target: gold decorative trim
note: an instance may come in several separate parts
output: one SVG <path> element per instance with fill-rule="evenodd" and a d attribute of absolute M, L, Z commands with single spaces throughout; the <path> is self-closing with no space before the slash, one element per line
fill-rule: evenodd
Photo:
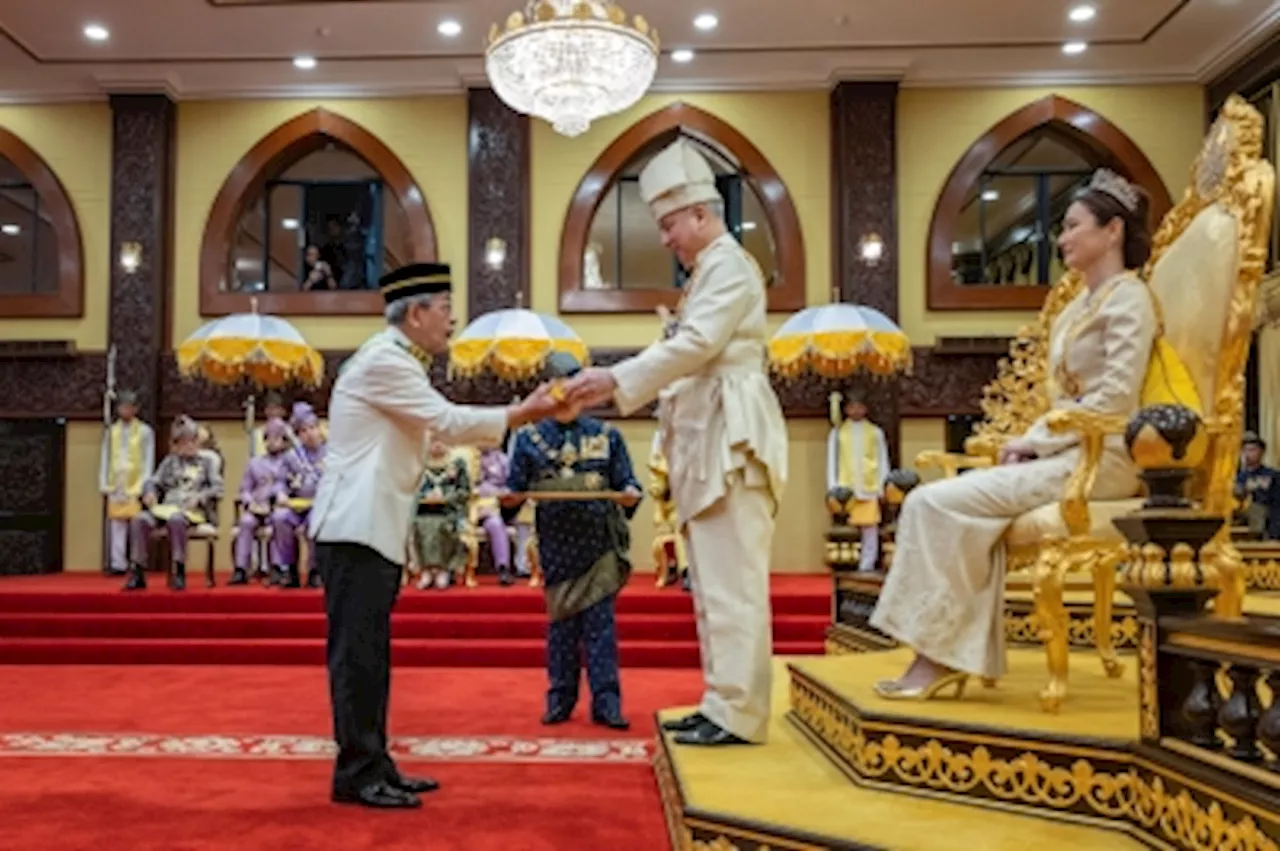
<path fill-rule="evenodd" d="M 824 746 L 859 785 L 919 793 L 973 804 L 1025 811 L 1060 820 L 1091 823 L 1193 851 L 1217 851 L 1228 848 L 1244 851 L 1280 851 L 1280 847 L 1259 826 L 1260 822 L 1280 834 L 1277 815 L 1185 778 L 1167 768 L 1136 757 L 1126 749 L 1070 748 L 1057 741 L 979 735 L 913 724 L 888 725 L 864 721 L 854 707 L 807 679 L 793 667 L 791 671 L 791 718 Z M 1072 750 L 1092 751 L 1094 756 L 1081 756 L 1068 763 L 1062 758 Z M 1210 799 L 1207 805 L 1179 784 L 1196 787 Z M 1244 813 L 1232 822 L 1224 805 Z M 890 731 L 891 726 L 905 733 L 915 744 Z"/>
<path fill-rule="evenodd" d="M 1035 612 L 1023 612 L 1006 610 L 1004 618 L 1006 641 L 1037 646 L 1041 644 L 1041 622 Z M 1092 610 L 1068 609 L 1067 635 L 1070 646 L 1080 648 L 1096 648 L 1096 623 Z M 1111 636 L 1114 647 L 1118 649 L 1131 649 L 1137 647 L 1140 633 L 1139 622 L 1135 614 L 1124 613 L 1113 615 L 1111 622 Z"/>
<path fill-rule="evenodd" d="M 1156 652 L 1156 626 L 1154 622 L 1143 620 L 1139 650 L 1139 661 L 1140 733 L 1143 738 L 1149 740 L 1158 738 L 1160 734 L 1159 701 Z"/>
<path fill-rule="evenodd" d="M 1170 646 L 1202 651 L 1218 656 L 1232 656 L 1271 665 L 1280 664 L 1280 649 L 1259 644 L 1252 644 L 1236 641 L 1186 633 L 1171 633 L 1163 639 Z"/>
<path fill-rule="evenodd" d="M 1250 559 L 1244 552 L 1240 553 L 1244 558 L 1244 570 L 1247 587 L 1251 590 L 1266 591 L 1273 591 L 1280 590 L 1280 561 L 1272 559 Z"/>

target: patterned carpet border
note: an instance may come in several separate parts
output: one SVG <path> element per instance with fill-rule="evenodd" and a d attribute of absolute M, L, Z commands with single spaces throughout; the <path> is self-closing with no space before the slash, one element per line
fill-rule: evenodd
<path fill-rule="evenodd" d="M 161 758 L 289 760 L 332 759 L 336 749 L 332 740 L 323 737 L 290 735 L 241 736 L 216 734 L 200 735 L 168 735 L 137 733 L 21 733 L 0 733 L 0 757 L 157 757 Z M 390 750 L 393 758 L 405 761 L 521 763 L 573 763 L 647 765 L 653 760 L 654 742 L 643 739 L 573 739 L 522 737 L 459 736 L 455 737 L 403 737 L 392 740 Z"/>

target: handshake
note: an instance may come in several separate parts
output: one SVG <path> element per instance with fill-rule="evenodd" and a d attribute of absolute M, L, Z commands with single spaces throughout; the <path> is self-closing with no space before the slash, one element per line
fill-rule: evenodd
<path fill-rule="evenodd" d="M 508 425 L 513 428 L 549 417 L 573 418 L 579 415 L 582 410 L 601 406 L 612 399 L 616 386 L 613 376 L 609 370 L 601 368 L 587 368 L 566 379 L 556 379 L 542 384 L 522 401 L 508 408 Z"/>

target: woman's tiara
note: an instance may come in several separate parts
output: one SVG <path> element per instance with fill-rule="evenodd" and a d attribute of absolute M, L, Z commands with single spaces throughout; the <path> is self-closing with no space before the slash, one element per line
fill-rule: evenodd
<path fill-rule="evenodd" d="M 1137 189 L 1127 180 L 1109 169 L 1102 168 L 1095 171 L 1089 185 L 1089 189 L 1108 194 L 1120 203 L 1131 213 L 1137 213 L 1140 197 Z"/>

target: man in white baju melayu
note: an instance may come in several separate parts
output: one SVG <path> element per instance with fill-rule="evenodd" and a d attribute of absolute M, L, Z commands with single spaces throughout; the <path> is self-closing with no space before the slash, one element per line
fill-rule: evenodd
<path fill-rule="evenodd" d="M 954 690 L 959 698 L 970 674 L 994 679 L 1005 671 L 1003 616 L 1005 565 L 1001 537 L 1018 515 L 1060 499 L 1079 454 L 1078 437 L 1049 433 L 1043 416 L 1023 435 L 1006 443 L 998 467 L 977 470 L 915 488 L 906 498 L 898 523 L 894 560 L 870 624 L 916 650 L 916 658 L 900 679 L 878 683 L 877 692 L 886 699 L 923 700 Z M 1059 242 L 1065 265 L 1081 273 L 1087 288 L 1060 312 L 1051 329 L 1047 379 L 1051 410 L 1079 408 L 1125 417 L 1136 411 L 1158 325 L 1148 287 L 1130 270 L 1142 267 L 1150 253 L 1146 197 L 1139 188 L 1102 169 L 1067 209 Z M 1123 499 L 1138 493 L 1139 483 L 1120 436 L 1106 442 L 1093 492 L 1094 499 Z"/>
<path fill-rule="evenodd" d="M 623 414 L 632 412 L 660 396 L 659 416 L 673 497 L 688 532 L 694 598 L 706 690 L 697 712 L 666 725 L 681 745 L 722 745 L 765 742 L 770 711 L 771 673 L 771 625 L 769 571 L 775 514 L 785 481 L 788 444 L 785 420 L 765 371 L 766 288 L 758 265 L 725 228 L 713 171 L 699 152 L 682 139 L 655 155 L 639 176 L 639 190 L 657 221 L 663 243 L 691 273 L 678 315 L 660 341 L 610 369 L 586 369 L 564 386 L 571 403 L 592 406 L 614 401 Z"/>

